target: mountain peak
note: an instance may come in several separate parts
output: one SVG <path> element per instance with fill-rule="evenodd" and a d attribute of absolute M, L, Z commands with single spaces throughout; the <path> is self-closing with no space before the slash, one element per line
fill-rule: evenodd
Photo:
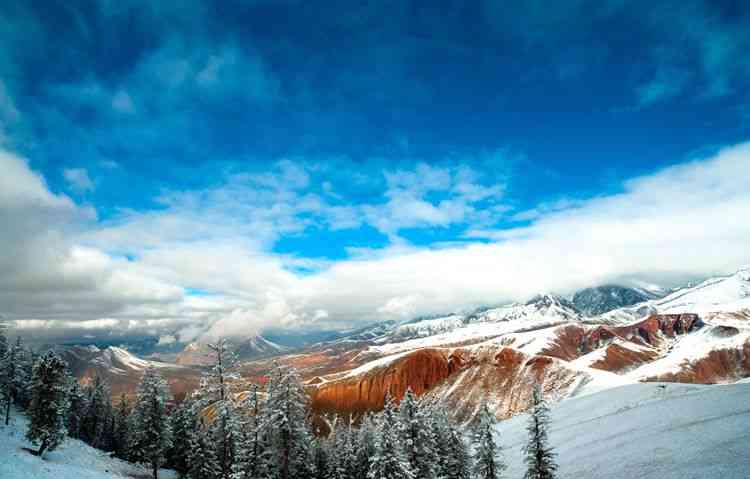
<path fill-rule="evenodd" d="M 525 303 L 527 306 L 532 305 L 537 306 L 537 309 L 548 308 L 555 306 L 576 310 L 575 305 L 568 300 L 558 295 L 550 293 L 546 293 L 542 294 L 538 294 Z"/>
<path fill-rule="evenodd" d="M 586 288 L 576 292 L 572 298 L 572 302 L 579 311 L 588 316 L 595 316 L 620 308 L 640 303 L 656 297 L 654 294 L 640 289 L 617 285 L 608 284 L 595 287 Z"/>

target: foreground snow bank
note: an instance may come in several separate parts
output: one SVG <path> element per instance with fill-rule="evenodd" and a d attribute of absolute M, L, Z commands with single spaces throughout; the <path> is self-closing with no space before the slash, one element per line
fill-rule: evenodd
<path fill-rule="evenodd" d="M 16 412 L 9 426 L 0 425 L 0 478 L 5 479 L 90 479 L 151 478 L 150 470 L 108 456 L 108 454 L 93 448 L 78 440 L 67 439 L 59 449 L 46 454 L 43 460 L 23 448 L 35 448 L 24 439 L 26 429 L 27 419 Z M 159 477 L 167 479 L 175 477 L 173 471 L 162 470 Z"/>
<path fill-rule="evenodd" d="M 646 383 L 629 385 L 582 397 L 565 400 L 553 406 L 550 439 L 558 454 L 560 479 L 640 478 L 645 479 L 703 479 L 714 478 L 729 479 L 750 478 L 750 383 L 709 386 Z M 523 477 L 522 448 L 526 439 L 526 415 L 520 415 L 499 424 L 496 429 L 498 442 L 504 447 L 504 458 L 509 467 L 503 477 Z"/>

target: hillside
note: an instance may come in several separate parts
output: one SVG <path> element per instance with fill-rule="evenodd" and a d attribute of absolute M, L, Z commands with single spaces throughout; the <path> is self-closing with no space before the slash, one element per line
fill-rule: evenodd
<path fill-rule="evenodd" d="M 629 385 L 586 396 L 566 400 L 552 407 L 550 439 L 558 454 L 559 479 L 637 478 L 642 479 L 704 479 L 711 478 L 734 479 L 746 478 L 750 465 L 748 446 L 750 435 L 750 383 L 708 386 L 651 383 Z M 524 472 L 521 450 L 526 440 L 526 414 L 498 423 L 496 438 L 504 449 L 504 457 L 509 467 L 503 477 L 522 477 Z"/>
<path fill-rule="evenodd" d="M 59 349 L 60 356 L 65 360 L 73 374 L 83 383 L 87 383 L 95 376 L 100 376 L 107 380 L 110 385 L 113 398 L 121 394 L 132 395 L 145 369 L 150 366 L 156 367 L 168 382 L 174 396 L 180 398 L 198 386 L 201 372 L 198 368 L 182 365 L 161 362 L 142 359 L 121 348 L 112 346 L 102 349 L 92 346 L 73 346 Z"/>
<path fill-rule="evenodd" d="M 149 469 L 110 457 L 105 453 L 89 446 L 81 441 L 68 438 L 57 450 L 45 454 L 43 460 L 23 448 L 34 447 L 24 439 L 27 420 L 16 411 L 9 426 L 0 425 L 0 478 L 5 479 L 122 479 L 126 478 L 147 479 L 152 476 Z M 159 475 L 160 479 L 169 479 L 177 476 L 172 471 L 162 470 Z"/>

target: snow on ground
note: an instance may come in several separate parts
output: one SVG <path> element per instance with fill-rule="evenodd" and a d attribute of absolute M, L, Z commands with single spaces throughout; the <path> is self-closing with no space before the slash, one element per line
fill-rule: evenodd
<path fill-rule="evenodd" d="M 691 288 L 685 288 L 677 291 L 660 300 L 653 302 L 659 311 L 665 313 L 678 313 L 689 312 L 701 314 L 716 311 L 730 312 L 750 308 L 750 269 L 745 269 L 727 277 L 709 279 L 698 285 Z"/>
<path fill-rule="evenodd" d="M 410 351 L 403 352 L 380 358 L 368 362 L 361 366 L 344 373 L 328 376 L 328 379 L 337 379 L 347 377 L 356 377 L 367 373 L 372 370 L 381 368 L 389 365 L 402 357 L 407 355 Z"/>
<path fill-rule="evenodd" d="M 558 454 L 559 479 L 710 479 L 747 479 L 750 466 L 750 383 L 709 386 L 646 383 L 625 386 L 590 395 L 568 399 L 553 406 L 550 439 Z M 509 467 L 502 477 L 522 477 L 524 472 L 522 448 L 525 443 L 527 414 L 523 414 L 502 422 L 496 428 L 498 441 L 504 448 L 504 458 Z"/>
<path fill-rule="evenodd" d="M 386 355 L 429 347 L 441 347 L 479 342 L 484 339 L 488 339 L 507 334 L 521 332 L 536 329 L 546 328 L 559 325 L 566 321 L 544 317 L 509 321 L 472 323 L 447 333 L 395 343 L 372 346 L 366 351 L 371 354 Z"/>
<path fill-rule="evenodd" d="M 114 479 L 131 478 L 146 479 L 151 477 L 150 469 L 109 457 L 108 454 L 93 448 L 80 441 L 68 438 L 57 450 L 46 453 L 43 460 L 22 448 L 36 448 L 24 439 L 27 423 L 27 419 L 15 411 L 9 426 L 0 425 L 0 478 L 5 479 Z M 168 479 L 176 477 L 173 471 L 162 470 L 159 474 L 160 478 Z"/>
<path fill-rule="evenodd" d="M 451 315 L 449 316 L 418 321 L 401 325 L 395 328 L 391 334 L 378 340 L 383 342 L 393 340 L 419 338 L 430 336 L 441 333 L 449 332 L 463 326 L 464 324 L 464 317 L 460 315 Z"/>

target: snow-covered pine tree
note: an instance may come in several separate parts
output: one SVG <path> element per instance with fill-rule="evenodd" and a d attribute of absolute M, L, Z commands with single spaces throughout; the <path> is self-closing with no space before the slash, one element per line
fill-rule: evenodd
<path fill-rule="evenodd" d="M 214 355 L 214 363 L 212 369 L 204 376 L 201 391 L 205 397 L 207 404 L 228 399 L 231 390 L 231 386 L 239 377 L 235 370 L 236 360 L 234 353 L 230 350 L 228 341 L 222 338 L 215 343 L 207 345 Z"/>
<path fill-rule="evenodd" d="M 190 442 L 191 435 L 197 426 L 196 421 L 196 417 L 190 400 L 186 399 L 175 408 L 169 417 L 170 421 L 170 426 L 173 438 L 172 445 L 167 455 L 167 465 L 171 468 L 177 471 L 181 478 L 187 474 L 189 468 Z"/>
<path fill-rule="evenodd" d="M 7 345 L 5 354 L 0 360 L 0 402 L 5 408 L 5 425 L 9 424 L 11 405 L 14 404 L 22 408 L 26 408 L 30 401 L 30 396 L 29 392 L 31 383 L 32 361 L 32 356 L 30 352 L 24 348 L 21 338 L 19 337 L 14 345 Z"/>
<path fill-rule="evenodd" d="M 490 410 L 487 403 L 483 403 L 479 411 L 478 424 L 474 436 L 474 444 L 475 452 L 473 472 L 476 479 L 495 479 L 499 477 L 502 472 L 506 467 L 502 461 L 498 457 L 501 450 L 500 446 L 496 444 L 493 434 L 493 431 L 496 420 L 494 415 Z"/>
<path fill-rule="evenodd" d="M 399 426 L 402 436 L 403 446 L 416 479 L 431 479 L 435 477 L 436 473 L 435 439 L 429 426 L 426 415 L 426 408 L 423 407 L 409 387 L 399 405 L 400 422 Z"/>
<path fill-rule="evenodd" d="M 209 406 L 212 410 L 213 420 L 209 421 L 204 432 L 209 434 L 208 445 L 213 447 L 221 479 L 229 479 L 234 465 L 237 446 L 236 442 L 240 437 L 237 413 L 234 407 L 232 392 L 233 386 L 239 378 L 238 374 L 234 371 L 236 364 L 236 359 L 227 340 L 220 339 L 215 343 L 206 345 L 214 355 L 212 368 L 203 376 L 199 390 L 194 395 L 196 401 L 194 407 L 196 411 L 203 411 Z"/>
<path fill-rule="evenodd" d="M 356 458 L 355 473 L 353 477 L 362 479 L 366 477 L 369 470 L 369 464 L 370 458 L 374 456 L 375 452 L 376 428 L 371 414 L 365 414 L 360 423 L 358 430 L 358 442 L 356 450 Z"/>
<path fill-rule="evenodd" d="M 258 395 L 258 386 L 254 383 L 247 398 L 242 405 L 242 410 L 247 418 L 241 426 L 242 433 L 238 442 L 237 459 L 233 465 L 232 479 L 264 479 L 269 477 L 269 453 L 266 435 L 263 429 L 263 418 Z"/>
<path fill-rule="evenodd" d="M 264 409 L 267 413 L 267 429 L 270 439 L 271 461 L 276 467 L 274 473 L 281 479 L 304 479 L 312 476 L 312 439 L 307 416 L 307 394 L 304 390 L 300 377 L 295 368 L 277 365 L 271 376 L 274 380 L 269 386 L 268 398 Z"/>
<path fill-rule="evenodd" d="M 555 479 L 557 467 L 555 460 L 555 455 L 548 439 L 548 429 L 550 421 L 549 414 L 549 408 L 542 395 L 541 387 L 537 385 L 533 389 L 532 402 L 532 408 L 530 412 L 527 427 L 528 441 L 524 448 L 525 460 L 527 467 L 525 479 Z"/>
<path fill-rule="evenodd" d="M 170 391 L 166 382 L 154 367 L 149 367 L 145 371 L 137 389 L 137 398 L 131 416 L 131 441 L 129 447 L 134 460 L 151 465 L 154 479 L 158 479 L 158 468 L 164 464 L 166 454 L 171 446 L 172 440 L 167 413 L 167 404 L 171 397 Z"/>
<path fill-rule="evenodd" d="M 3 360 L 9 349 L 9 345 L 7 337 L 5 334 L 5 326 L 2 322 L 0 319 L 0 366 Z"/>
<path fill-rule="evenodd" d="M 380 415 L 375 444 L 375 454 L 371 456 L 367 479 L 414 479 L 414 474 L 402 446 L 398 429 L 398 414 L 395 403 L 390 395 L 386 396 L 384 409 Z"/>
<path fill-rule="evenodd" d="M 33 368 L 35 364 L 35 358 L 30 349 L 26 348 L 23 343 L 22 339 L 19 335 L 13 348 L 16 366 L 15 367 L 14 388 L 15 390 L 14 403 L 23 409 L 27 408 L 31 401 L 30 389 L 32 380 Z"/>
<path fill-rule="evenodd" d="M 14 352 L 12 346 L 9 345 L 5 336 L 1 334 L 0 339 L 0 404 L 3 408 L 5 419 L 5 425 L 9 425 L 11 407 L 15 394 L 15 385 L 14 381 L 16 374 L 16 365 Z"/>
<path fill-rule="evenodd" d="M 207 437 L 204 433 L 205 427 L 202 420 L 198 420 L 198 424 L 194 431 L 190 434 L 190 452 L 188 458 L 188 470 L 187 477 L 190 479 L 217 479 L 221 475 L 214 448 L 209 445 Z"/>
<path fill-rule="evenodd" d="M 118 402 L 114 409 L 114 428 L 112 441 L 113 451 L 116 457 L 124 459 L 128 459 L 129 427 L 129 418 L 132 411 L 132 406 L 123 392 L 120 397 Z"/>
<path fill-rule="evenodd" d="M 208 426 L 207 433 L 215 452 L 221 479 L 230 479 L 237 454 L 237 444 L 241 438 L 238 413 L 234 407 L 233 401 L 226 399 L 215 402 L 213 406 L 215 411 L 214 417 Z"/>
<path fill-rule="evenodd" d="M 40 358 L 34 365 L 31 386 L 31 402 L 28 412 L 30 421 L 26 436 L 28 440 L 35 444 L 39 444 L 37 455 L 42 456 L 47 451 L 54 450 L 64 439 L 66 435 L 65 426 L 65 415 L 67 408 L 67 387 L 66 372 L 67 364 L 51 351 Z"/>
<path fill-rule="evenodd" d="M 86 409 L 83 417 L 82 426 L 82 439 L 93 446 L 101 448 L 106 441 L 106 429 L 108 417 L 111 415 L 111 395 L 109 386 L 104 378 L 96 374 L 90 384 L 86 386 Z"/>
<path fill-rule="evenodd" d="M 451 426 L 451 459 L 448 477 L 455 479 L 471 479 L 472 461 L 470 453 L 461 431 L 454 426 Z"/>
<path fill-rule="evenodd" d="M 358 448 L 356 431 L 353 430 L 352 425 L 337 421 L 337 427 L 333 432 L 333 436 L 332 440 L 333 446 L 331 457 L 332 471 L 331 478 L 346 479 L 356 477 L 356 452 Z"/>
<path fill-rule="evenodd" d="M 82 438 L 82 424 L 87 405 L 86 396 L 84 391 L 74 376 L 67 372 L 68 394 L 68 398 L 67 425 L 68 435 L 73 438 L 78 439 Z"/>
<path fill-rule="evenodd" d="M 432 431 L 432 434 L 435 439 L 435 449 L 436 477 L 444 478 L 448 478 L 452 477 L 451 473 L 452 458 L 451 428 L 448 417 L 443 410 L 434 405 L 428 408 L 428 424 Z"/>
<path fill-rule="evenodd" d="M 315 438 L 313 445 L 313 451 L 314 479 L 331 479 L 334 475 L 331 465 L 331 457 L 327 441 L 321 438 Z"/>

